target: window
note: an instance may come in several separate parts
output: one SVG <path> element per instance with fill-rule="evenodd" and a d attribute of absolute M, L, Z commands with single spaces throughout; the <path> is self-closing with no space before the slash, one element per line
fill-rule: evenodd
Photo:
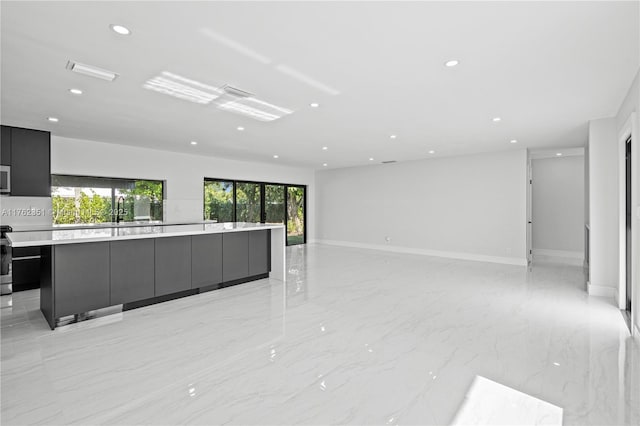
<path fill-rule="evenodd" d="M 163 181 L 63 175 L 52 175 L 52 186 L 53 224 L 68 224 L 116 222 L 119 218 L 121 222 L 145 221 L 163 221 L 164 185 Z"/>
<path fill-rule="evenodd" d="M 257 183 L 236 182 L 236 219 L 240 222 L 261 222 L 262 215 L 261 212 L 261 194 L 262 185 Z"/>
<path fill-rule="evenodd" d="M 287 228 L 287 245 L 302 244 L 306 243 L 306 187 L 301 185 L 292 185 L 258 182 L 243 182 L 230 180 L 205 178 L 204 185 L 204 219 L 219 222 L 235 222 L 274 223 L 285 224 Z"/>
<path fill-rule="evenodd" d="M 225 181 L 211 180 L 204 183 L 204 219 L 219 222 L 234 222 L 234 183 L 231 181 Z"/>

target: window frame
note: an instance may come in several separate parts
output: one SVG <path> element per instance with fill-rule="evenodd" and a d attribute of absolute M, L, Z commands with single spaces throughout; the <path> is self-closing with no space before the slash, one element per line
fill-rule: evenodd
<path fill-rule="evenodd" d="M 54 179 L 57 177 L 66 177 L 91 180 L 102 180 L 106 182 L 117 182 L 119 181 L 126 182 L 147 181 L 160 183 L 162 187 L 162 197 L 161 201 L 163 206 L 162 211 L 162 217 L 159 222 L 164 222 L 165 214 L 165 210 L 164 206 L 166 199 L 166 180 L 158 179 L 136 178 L 111 177 L 105 176 L 68 174 L 52 173 L 51 176 L 51 196 L 53 199 L 53 187 L 66 187 L 63 185 L 54 185 Z M 117 198 L 115 194 L 117 188 L 113 184 L 109 187 L 105 186 L 103 187 L 111 189 L 111 223 L 116 222 L 116 216 L 117 218 L 116 210 Z M 89 224 L 97 224 L 102 222 L 90 222 Z M 85 187 L 90 188 L 91 184 Z M 122 222 L 125 223 L 132 223 L 130 222 Z"/>
<path fill-rule="evenodd" d="M 307 244 L 307 185 L 283 183 L 278 182 L 230 179 L 226 178 L 214 178 L 204 177 L 203 182 L 203 204 L 202 217 L 205 218 L 204 194 L 204 190 L 206 183 L 211 181 L 216 182 L 233 182 L 233 222 L 237 222 L 237 183 L 256 184 L 260 185 L 261 196 L 260 205 L 260 223 L 266 223 L 266 210 L 265 206 L 266 200 L 266 191 L 265 187 L 268 185 L 284 187 L 284 218 L 285 234 L 287 233 L 288 214 L 287 210 L 288 202 L 288 190 L 290 187 L 303 188 L 303 221 L 304 227 L 302 244 Z M 289 244 L 288 240 L 285 235 L 286 244 L 288 246 L 297 244 Z"/>

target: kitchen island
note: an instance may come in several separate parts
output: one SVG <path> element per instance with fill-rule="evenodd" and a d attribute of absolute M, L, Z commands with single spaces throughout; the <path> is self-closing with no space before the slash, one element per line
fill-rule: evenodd
<path fill-rule="evenodd" d="M 6 234 L 12 247 L 41 247 L 41 278 L 40 309 L 52 330 L 63 317 L 76 316 L 104 308 L 121 305 L 123 310 L 134 308 L 268 277 L 285 281 L 285 229 L 282 224 L 236 223 L 216 223 L 155 226 L 146 226 L 18 232 Z"/>

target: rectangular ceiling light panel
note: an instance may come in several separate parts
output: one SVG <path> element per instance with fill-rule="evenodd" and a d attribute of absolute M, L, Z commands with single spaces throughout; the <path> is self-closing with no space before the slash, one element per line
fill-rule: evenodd
<path fill-rule="evenodd" d="M 293 112 L 292 110 L 280 107 L 252 97 L 247 98 L 241 98 L 223 103 L 218 106 L 220 109 L 248 116 L 261 121 L 273 121 Z"/>
<path fill-rule="evenodd" d="M 114 81 L 118 76 L 118 74 L 114 72 L 89 65 L 83 64 L 76 62 L 72 61 L 68 61 L 66 68 L 74 72 L 84 75 L 93 77 L 108 81 Z"/>
<path fill-rule="evenodd" d="M 219 89 L 194 80 L 183 77 L 179 75 L 164 71 L 159 75 L 147 81 L 143 86 L 144 88 L 184 100 L 199 104 L 207 105 L 219 97 L 223 92 Z"/>

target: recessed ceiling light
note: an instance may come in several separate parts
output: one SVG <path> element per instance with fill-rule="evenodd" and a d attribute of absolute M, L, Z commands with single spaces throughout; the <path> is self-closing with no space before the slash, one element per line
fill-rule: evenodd
<path fill-rule="evenodd" d="M 369 161 L 374 161 L 374 159 L 375 158 L 371 157 L 370 156 Z"/>
<path fill-rule="evenodd" d="M 191 141 L 190 144 L 192 145 L 196 145 L 199 143 L 196 141 Z"/>
<path fill-rule="evenodd" d="M 434 150 L 430 150 L 429 153 L 429 154 L 433 154 L 436 152 Z"/>
<path fill-rule="evenodd" d="M 48 117 L 47 120 L 51 122 L 58 122 L 59 120 L 58 118 L 54 117 Z"/>
<path fill-rule="evenodd" d="M 556 153 L 556 156 L 560 156 L 564 155 L 560 152 Z"/>
<path fill-rule="evenodd" d="M 323 163 L 323 166 L 326 167 L 329 165 L 327 163 Z"/>
<path fill-rule="evenodd" d="M 277 155 L 273 155 L 273 159 L 274 158 L 276 159 L 280 157 L 276 154 Z"/>
<path fill-rule="evenodd" d="M 501 120 L 501 118 L 499 117 L 495 117 L 491 120 L 494 122 L 500 122 Z"/>
<path fill-rule="evenodd" d="M 327 148 L 329 147 L 326 146 L 322 147 L 322 150 L 326 150 L 325 151 L 329 149 Z"/>
<path fill-rule="evenodd" d="M 79 95 L 83 94 L 83 91 L 79 89 L 75 88 L 71 88 L 70 90 L 69 88 L 69 92 L 75 95 Z"/>
<path fill-rule="evenodd" d="M 239 131 L 243 131 L 245 130 L 244 127 L 240 126 L 238 126 L 237 129 Z"/>
<path fill-rule="evenodd" d="M 390 134 L 390 139 L 396 139 L 397 137 L 397 135 L 393 134 L 391 136 Z"/>
<path fill-rule="evenodd" d="M 457 60 L 450 60 L 446 62 L 445 61 L 445 66 L 448 67 L 454 67 L 458 65 L 459 63 L 459 61 Z"/>
<path fill-rule="evenodd" d="M 110 26 L 111 30 L 112 30 L 118 34 L 123 35 L 130 35 L 131 33 L 131 31 L 127 28 L 121 25 L 115 24 L 111 24 Z"/>
<path fill-rule="evenodd" d="M 315 103 L 311 103 L 310 106 L 314 108 L 320 107 L 319 106 L 319 104 L 314 102 Z"/>
<path fill-rule="evenodd" d="M 511 145 L 512 144 L 516 144 L 518 141 L 515 139 L 511 139 L 513 140 L 510 140 Z"/>

